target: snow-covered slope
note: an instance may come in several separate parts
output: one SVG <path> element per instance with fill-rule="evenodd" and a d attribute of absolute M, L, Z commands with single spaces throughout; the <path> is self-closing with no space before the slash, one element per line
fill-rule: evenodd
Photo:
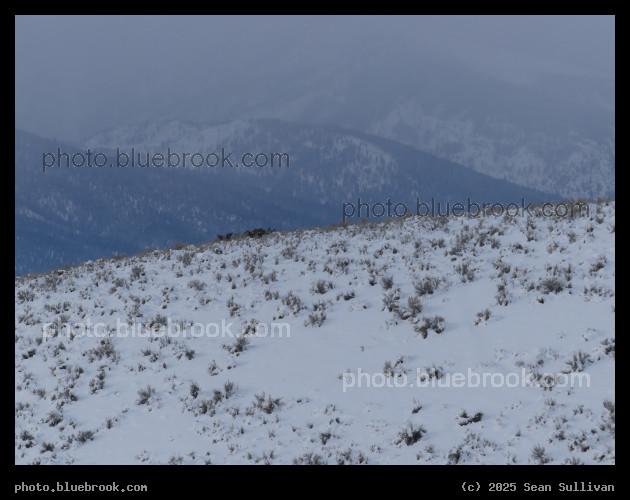
<path fill-rule="evenodd" d="M 441 218 L 408 217 L 383 223 L 336 226 L 153 251 L 131 257 L 88 262 L 72 268 L 15 279 L 16 463 L 73 464 L 399 463 L 446 464 L 614 463 L 614 410 L 615 204 L 611 202 L 591 206 L 589 217 Z"/>

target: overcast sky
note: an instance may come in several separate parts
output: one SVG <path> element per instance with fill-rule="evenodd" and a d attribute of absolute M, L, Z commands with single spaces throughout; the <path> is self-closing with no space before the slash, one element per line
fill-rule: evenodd
<path fill-rule="evenodd" d="M 400 44 L 426 55 L 473 67 L 514 83 L 529 84 L 541 73 L 614 76 L 614 16 L 442 16 L 372 17 L 216 16 L 212 17 L 112 16 L 16 16 L 16 127 L 45 136 L 74 141 L 84 138 L 86 133 L 146 119 L 156 119 L 164 105 L 206 98 L 205 92 L 212 85 L 245 79 L 263 78 L 267 85 L 274 85 L 274 78 L 290 78 L 292 65 L 317 69 L 343 61 L 354 53 L 365 55 L 365 47 L 394 52 Z"/>

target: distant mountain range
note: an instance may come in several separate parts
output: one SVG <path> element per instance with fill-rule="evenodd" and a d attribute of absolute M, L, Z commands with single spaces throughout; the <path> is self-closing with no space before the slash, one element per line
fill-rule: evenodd
<path fill-rule="evenodd" d="M 241 119 L 274 118 L 295 122 L 330 124 L 391 139 L 491 176 L 543 191 L 558 193 L 566 197 L 615 197 L 615 75 L 582 73 L 574 69 L 550 68 L 525 78 L 508 78 L 468 62 L 464 64 L 441 60 L 412 45 L 380 41 L 351 52 L 332 53 L 326 62 L 293 59 L 261 74 L 260 78 L 214 79 L 202 91 L 156 108 L 154 115 L 142 118 L 149 123 L 171 120 L 220 123 Z"/>
<path fill-rule="evenodd" d="M 261 227 L 287 230 L 339 222 L 343 216 L 343 203 L 357 203 L 358 198 L 368 203 L 403 202 L 413 212 L 417 198 L 445 202 L 465 202 L 468 198 L 480 202 L 537 202 L 557 197 L 491 177 L 392 140 L 336 127 L 302 124 L 277 120 L 247 120 L 218 125 L 191 125 L 175 121 L 121 128 L 95 136 L 82 146 L 63 144 L 16 130 L 15 147 L 15 273 L 20 275 L 120 253 L 131 254 L 150 248 L 171 246 L 178 242 L 199 243 L 213 239 L 219 234 Z M 232 161 L 237 162 L 244 153 L 287 153 L 291 161 L 289 167 L 145 168 L 50 168 L 43 172 L 42 154 L 58 152 L 101 152 L 114 159 L 116 148 L 129 153 L 132 147 L 142 154 L 171 150 L 191 153 L 233 152 Z"/>

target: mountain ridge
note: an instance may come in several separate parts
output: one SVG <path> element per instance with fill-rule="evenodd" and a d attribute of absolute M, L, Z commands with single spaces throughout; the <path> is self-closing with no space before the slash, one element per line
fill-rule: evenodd
<path fill-rule="evenodd" d="M 390 140 L 340 128 L 297 124 L 274 120 L 232 122 L 220 127 L 207 127 L 195 136 L 190 125 L 169 125 L 182 132 L 176 138 L 170 133 L 160 138 L 156 147 L 182 147 L 181 152 L 210 152 L 224 148 L 235 153 L 285 152 L 291 155 L 289 168 L 179 169 L 139 168 L 51 168 L 42 173 L 42 153 L 63 150 L 85 152 L 86 148 L 68 145 L 16 132 L 16 208 L 16 273 L 21 274 L 118 253 L 130 254 L 156 247 L 171 246 L 178 242 L 199 243 L 213 239 L 218 234 L 243 231 L 257 227 L 284 229 L 324 225 L 343 219 L 342 203 L 355 201 L 359 197 L 372 203 L 403 202 L 413 211 L 417 198 L 466 202 L 467 197 L 489 202 L 520 202 L 523 197 L 532 203 L 555 197 L 489 177 Z M 138 151 L 152 146 L 140 136 L 148 130 L 140 127 L 135 135 L 125 128 L 123 135 L 128 141 L 122 148 L 135 143 Z M 97 142 L 93 140 L 89 147 L 96 153 Z"/>

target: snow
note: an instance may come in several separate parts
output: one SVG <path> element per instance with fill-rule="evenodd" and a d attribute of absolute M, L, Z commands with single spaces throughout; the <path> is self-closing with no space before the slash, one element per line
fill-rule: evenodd
<path fill-rule="evenodd" d="M 483 464 L 534 464 L 533 447 L 540 444 L 550 465 L 572 460 L 587 464 L 614 464 L 614 415 L 606 401 L 614 402 L 615 202 L 592 203 L 589 217 L 442 218 L 410 217 L 381 222 L 268 234 L 258 239 L 244 237 L 197 246 L 153 251 L 131 257 L 99 260 L 45 274 L 15 278 L 16 463 L 69 464 L 225 464 L 256 463 Z M 418 387 L 417 370 L 441 369 L 442 383 L 455 374 L 562 374 L 576 354 L 576 369 L 589 376 L 590 387 L 532 387 L 520 384 L 516 387 Z M 169 323 L 229 325 L 235 335 L 247 321 L 288 324 L 290 335 L 249 335 L 241 353 L 230 347 L 237 341 L 228 334 L 193 336 L 189 325 L 184 336 L 117 336 L 117 323 L 146 327 L 160 315 Z M 60 320 L 66 324 L 104 323 L 112 334 L 110 338 L 95 337 L 93 329 L 72 338 L 65 327 L 58 336 L 42 326 Z M 418 294 L 413 285 L 426 278 L 438 279 L 433 293 L 421 295 L 422 312 L 410 316 L 407 299 Z M 418 331 L 425 319 L 442 316 L 443 332 L 428 328 L 425 337 Z M 318 303 L 325 303 L 322 326 L 305 326 Z M 416 442 L 405 443 L 403 429 L 424 429 Z M 563 290 L 546 292 L 543 280 L 554 276 Z M 398 297 L 391 311 L 382 304 L 387 293 Z M 149 386 L 155 391 L 143 405 L 139 392 Z M 348 387 L 349 381 L 365 373 L 362 387 Z M 290 292 L 301 300 L 303 309 L 289 304 Z M 390 386 L 365 387 L 367 378 Z M 473 271 L 468 277 L 457 269 L 464 263 Z M 57 412 L 62 420 L 52 426 L 51 413 Z M 394 279 L 390 290 L 382 280 L 389 275 Z M 387 361 L 394 373 L 384 376 Z M 318 294 L 317 280 L 325 282 Z M 55 445 L 45 452 L 44 443 Z"/>

